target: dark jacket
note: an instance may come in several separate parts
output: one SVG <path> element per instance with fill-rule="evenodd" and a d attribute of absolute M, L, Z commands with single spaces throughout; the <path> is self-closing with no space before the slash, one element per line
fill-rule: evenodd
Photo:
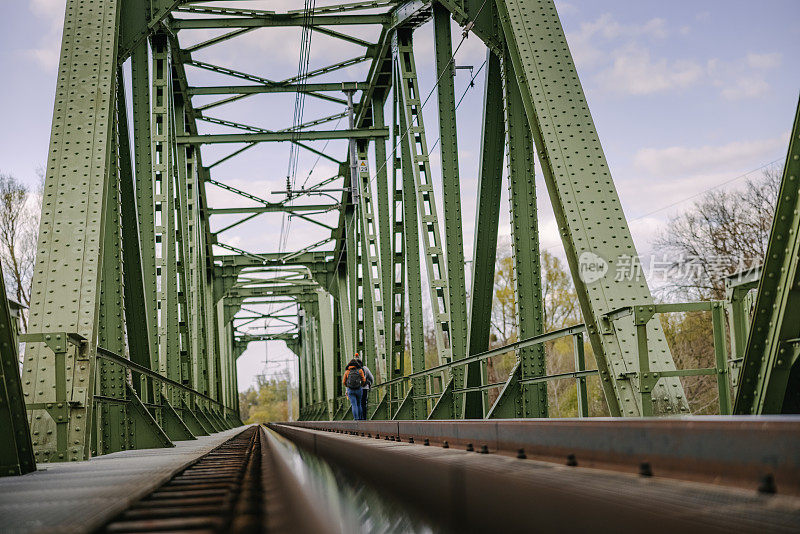
<path fill-rule="evenodd" d="M 355 372 L 359 374 L 361 379 L 362 386 L 365 384 L 366 380 L 364 372 L 358 365 L 351 365 L 349 364 L 346 369 L 345 373 L 343 374 L 343 378 L 342 382 L 346 387 L 348 377 L 351 372 Z"/>

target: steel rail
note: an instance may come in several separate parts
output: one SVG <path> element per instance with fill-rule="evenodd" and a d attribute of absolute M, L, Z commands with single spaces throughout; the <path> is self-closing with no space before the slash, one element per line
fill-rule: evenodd
<path fill-rule="evenodd" d="M 694 416 L 690 418 L 649 418 L 634 420 L 619 418 L 541 419 L 475 421 L 311 421 L 286 423 L 293 427 L 343 433 L 372 434 L 401 441 L 427 442 L 457 447 L 473 446 L 478 449 L 485 445 L 488 452 L 515 455 L 520 453 L 546 461 L 632 472 L 639 472 L 646 463 L 651 473 L 671 478 L 709 482 L 755 489 L 771 478 L 780 493 L 800 495 L 800 416 L 759 417 Z"/>
<path fill-rule="evenodd" d="M 800 505 L 796 496 L 758 494 L 759 479 L 748 479 L 749 491 L 723 485 L 662 477 L 669 466 L 657 459 L 640 462 L 638 456 L 625 451 L 625 446 L 638 445 L 671 453 L 689 473 L 704 463 L 690 461 L 716 455 L 705 442 L 725 443 L 729 450 L 719 455 L 745 454 L 743 460 L 757 458 L 759 467 L 783 467 L 782 460 L 797 460 L 798 418 L 793 418 L 790 431 L 769 432 L 770 437 L 783 438 L 767 446 L 751 433 L 765 421 L 747 420 L 744 425 L 686 421 L 642 420 L 635 421 L 603 420 L 593 425 L 584 421 L 433 422 L 356 423 L 352 430 L 347 430 L 349 423 L 268 424 L 274 431 L 333 464 L 363 478 L 379 492 L 390 493 L 411 508 L 438 522 L 446 532 L 488 532 L 499 531 L 507 532 L 592 531 L 599 525 L 612 525 L 615 532 L 641 532 L 643 525 L 657 524 L 657 531 L 697 530 L 700 524 L 705 532 L 755 531 L 792 532 L 800 520 Z M 606 465 L 587 463 L 587 457 L 576 454 L 570 463 L 565 453 L 556 464 L 529 458 L 535 442 L 547 445 L 549 440 L 557 439 L 569 445 L 571 450 L 583 446 L 582 437 L 606 455 L 604 448 L 618 448 L 631 468 L 626 472 L 605 469 Z M 528 446 L 521 452 L 515 449 L 512 456 L 496 453 L 497 436 Z M 424 435 L 449 431 L 456 438 L 445 447 L 434 447 L 430 438 L 425 443 Z M 483 442 L 466 433 L 459 438 L 459 432 L 470 424 L 483 428 Z M 646 437 L 657 437 L 648 426 L 660 424 L 667 442 L 645 442 Z M 780 494 L 789 488 L 788 475 L 776 483 Z M 328 425 L 328 432 L 310 429 L 314 425 Z M 520 423 L 528 424 L 529 432 L 520 435 Z M 724 442 L 724 438 L 742 439 L 740 443 Z M 770 462 L 769 452 L 780 454 Z M 415 430 L 405 435 L 396 429 Z"/>

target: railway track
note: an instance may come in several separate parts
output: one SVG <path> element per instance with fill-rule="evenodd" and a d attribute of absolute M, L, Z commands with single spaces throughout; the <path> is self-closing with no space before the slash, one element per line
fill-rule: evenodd
<path fill-rule="evenodd" d="M 228 532 L 241 533 L 260 532 L 263 514 L 260 500 L 262 492 L 261 461 L 262 436 L 259 427 L 250 427 L 201 458 L 152 493 L 135 504 L 104 527 L 101 532 L 114 533 L 159 532 L 178 530 L 189 530 L 197 532 Z"/>
<path fill-rule="evenodd" d="M 557 531 L 584 531 L 599 525 L 613 525 L 616 532 L 640 532 L 643 525 L 658 532 L 677 529 L 708 532 L 800 532 L 800 497 L 796 496 L 797 424 L 761 427 L 761 433 L 771 437 L 771 444 L 747 454 L 748 421 L 717 427 L 713 421 L 691 427 L 661 421 L 654 430 L 646 420 L 633 423 L 635 432 L 624 439 L 626 422 L 596 421 L 594 427 L 582 421 L 582 441 L 577 441 L 568 421 L 553 435 L 538 427 L 536 421 L 509 421 L 501 432 L 494 423 L 396 422 L 312 422 L 249 427 L 198 459 L 105 524 L 100 533 L 203 532 L 385 532 L 370 516 L 384 519 L 383 525 L 406 525 L 402 531 L 483 532 L 497 531 L 500 517 L 503 532 Z M 769 472 L 769 485 L 732 476 L 713 479 L 712 473 L 725 463 L 727 456 L 738 457 L 746 473 Z M 353 485 L 357 520 L 349 523 L 339 518 L 343 509 L 333 504 L 347 499 L 347 485 Z M 717 451 L 715 464 L 691 477 L 692 468 L 703 464 L 704 454 L 728 440 L 729 452 Z M 401 504 L 405 522 L 385 518 L 387 513 L 371 496 Z M 321 477 L 319 469 L 298 469 L 298 464 L 324 463 L 329 474 Z M 639 461 L 647 444 L 653 463 Z M 627 462 L 611 453 L 628 450 Z M 578 455 L 563 453 L 566 449 L 580 451 Z M 326 493 L 342 493 L 328 500 Z M 658 433 L 667 430 L 671 441 Z M 545 429 L 556 428 L 551 421 Z"/>

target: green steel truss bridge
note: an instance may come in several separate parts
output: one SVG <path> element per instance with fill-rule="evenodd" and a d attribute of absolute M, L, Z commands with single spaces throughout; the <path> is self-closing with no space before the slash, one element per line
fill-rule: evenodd
<path fill-rule="evenodd" d="M 29 474 L 39 464 L 78 462 L 130 450 L 169 448 L 188 440 L 229 438 L 239 426 L 236 362 L 251 341 L 282 340 L 299 358 L 300 420 L 315 421 L 320 442 L 353 439 L 324 433 L 331 430 L 427 444 L 461 444 L 475 428 L 468 450 L 481 444 L 481 428 L 509 428 L 488 420 L 515 419 L 520 428 L 548 424 L 547 384 L 555 379 L 575 382 L 580 417 L 588 417 L 586 378 L 597 375 L 611 416 L 619 419 L 599 427 L 590 420 L 569 422 L 573 434 L 650 425 L 675 437 L 692 423 L 667 416 L 691 416 L 680 377 L 711 374 L 718 385 L 719 413 L 714 432 L 726 437 L 726 422 L 758 425 L 764 415 L 800 413 L 800 205 L 800 116 L 795 118 L 766 258 L 760 269 L 729 279 L 727 300 L 656 304 L 645 279 L 618 280 L 616 266 L 637 253 L 553 0 L 365 0 L 278 12 L 238 7 L 242 2 L 169 0 L 67 0 L 28 330 L 18 336 L 7 307 L 0 309 L 3 386 L 0 390 L 0 469 L 3 475 Z M 198 52 L 256 31 L 267 32 L 293 26 L 358 46 L 362 53 L 287 79 L 196 60 Z M 473 261 L 465 263 L 458 153 L 458 135 L 478 136 L 456 123 L 455 52 L 468 37 L 486 44 Z M 279 200 L 269 200 L 226 184 L 217 166 L 269 142 L 313 154 L 339 169 L 334 177 L 287 190 Z M 546 193 L 550 199 L 585 322 L 552 332 L 544 332 L 536 197 Z M 510 202 L 517 342 L 490 350 L 490 318 L 503 186 Z M 713 318 L 714 365 L 708 368 L 677 369 L 658 318 L 663 313 L 707 310 Z M 226 104 L 264 93 L 291 93 L 327 107 L 321 116 L 275 130 L 226 118 Z M 289 215 L 317 225 L 318 241 L 299 249 L 277 243 L 269 250 L 244 250 L 226 241 L 230 230 L 257 217 L 274 221 Z M 335 423 L 351 417 L 341 386 L 343 367 L 356 351 L 377 376 L 366 423 Z M 777 455 L 789 487 L 798 488 L 798 420 L 766 418 L 789 447 Z M 549 375 L 545 343 L 563 337 L 574 342 L 575 370 Z M 423 107 L 436 98 L 441 172 L 432 171 Z M 489 383 L 487 362 L 513 350 L 517 363 L 505 382 Z M 415 29 L 432 19 L 433 57 L 415 55 Z M 233 439 L 230 448 L 277 447 L 262 430 Z M 211 187 L 245 199 L 248 207 L 209 205 Z M 267 318 L 287 325 L 279 332 L 254 333 L 246 325 Z M 497 440 L 487 450 L 523 449 L 537 438 Z M 214 72 L 226 85 L 193 85 L 199 71 Z M 425 361 L 426 325 L 435 339 L 435 365 Z M 363 79 L 349 79 L 342 71 L 357 63 L 369 66 Z M 347 149 L 335 154 L 315 141 L 346 140 Z M 434 87 L 420 85 L 419 66 L 435 71 Z M 378 39 L 368 41 L 351 34 L 354 27 L 371 27 Z M 536 191 L 533 171 L 538 164 L 548 191 Z M 584 343 L 591 347 L 597 369 L 586 369 Z M 218 144 L 232 144 L 220 159 L 207 155 Z M 25 343 L 24 364 L 19 374 L 17 341 Z M 281 434 L 312 432 L 311 427 L 284 427 Z M 339 217 L 335 224 L 320 222 L 320 216 Z M 184 39 L 193 32 L 213 37 Z"/>

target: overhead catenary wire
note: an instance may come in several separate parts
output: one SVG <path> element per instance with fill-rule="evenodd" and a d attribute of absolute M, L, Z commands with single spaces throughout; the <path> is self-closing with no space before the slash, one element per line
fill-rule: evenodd
<path fill-rule="evenodd" d="M 311 39 L 313 31 L 312 22 L 316 0 L 305 0 L 301 28 L 301 41 L 299 51 L 295 99 L 291 132 L 292 132 L 287 170 L 287 188 L 295 189 L 296 177 L 299 154 L 299 148 L 296 143 L 303 120 L 304 105 L 310 58 Z M 292 219 L 284 212 L 282 218 L 279 239 L 279 252 L 283 253 L 287 243 Z M 269 326 L 270 319 L 264 319 L 265 328 Z M 271 311 L 273 306 L 271 303 L 268 308 L 268 315 Z M 291 204 L 293 200 L 289 199 L 287 203 Z"/>

